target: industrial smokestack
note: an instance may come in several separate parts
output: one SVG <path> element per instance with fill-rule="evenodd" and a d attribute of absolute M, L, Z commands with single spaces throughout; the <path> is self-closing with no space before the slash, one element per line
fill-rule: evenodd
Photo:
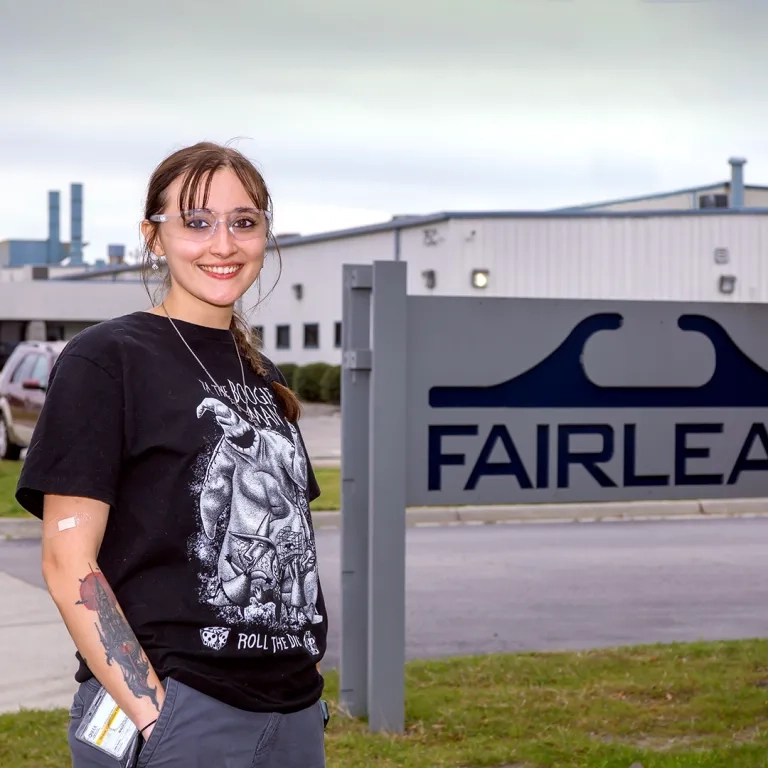
<path fill-rule="evenodd" d="M 47 246 L 47 264 L 56 264 L 60 262 L 60 256 L 61 252 L 60 243 L 60 196 L 58 191 L 49 191 L 49 224 Z"/>
<path fill-rule="evenodd" d="M 731 157 L 729 161 L 731 169 L 730 195 L 732 208 L 744 208 L 744 174 L 743 167 L 747 161 L 743 158 Z"/>
<path fill-rule="evenodd" d="M 71 186 L 71 227 L 70 248 L 69 252 L 71 264 L 82 264 L 83 260 L 82 224 L 83 206 L 83 185 L 78 183 L 73 183 Z"/>

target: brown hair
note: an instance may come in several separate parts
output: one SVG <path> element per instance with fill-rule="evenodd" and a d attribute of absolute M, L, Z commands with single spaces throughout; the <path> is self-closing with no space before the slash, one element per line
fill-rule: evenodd
<path fill-rule="evenodd" d="M 143 218 L 148 222 L 151 216 L 161 213 L 167 204 L 167 190 L 176 179 L 183 176 L 178 202 L 181 211 L 195 207 L 201 191 L 203 208 L 207 203 L 214 172 L 224 168 L 232 170 L 243 185 L 254 205 L 261 210 L 267 211 L 271 223 L 272 201 L 264 179 L 254 165 L 240 152 L 230 147 L 208 142 L 202 142 L 177 151 L 161 162 L 154 171 L 149 181 Z M 253 332 L 246 318 L 239 311 L 234 311 L 230 328 L 239 350 L 253 371 L 263 376 L 268 376 L 267 365 L 260 351 L 261 341 Z M 290 389 L 277 381 L 272 381 L 272 388 L 283 413 L 288 421 L 296 424 L 301 412 L 299 401 Z M 156 291 L 154 297 L 149 288 L 153 259 L 152 254 L 157 236 L 157 225 L 154 226 L 144 245 L 142 263 L 142 279 L 153 304 L 158 304 Z M 170 272 L 166 270 L 160 289 L 164 295 L 171 286 Z M 271 238 L 281 268 L 280 254 L 269 223 L 268 242 Z"/>

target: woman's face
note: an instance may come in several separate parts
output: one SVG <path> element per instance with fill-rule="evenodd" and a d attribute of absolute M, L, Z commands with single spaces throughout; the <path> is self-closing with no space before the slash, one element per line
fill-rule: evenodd
<path fill-rule="evenodd" d="M 165 256 L 171 276 L 173 297 L 177 302 L 185 294 L 214 307 L 231 307 L 248 289 L 258 277 L 263 266 L 267 243 L 268 223 L 264 212 L 258 211 L 236 174 L 227 167 L 213 173 L 206 207 L 183 218 L 179 217 L 178 198 L 183 178 L 176 179 L 166 192 L 167 205 L 163 213 L 169 216 L 167 221 L 159 224 L 154 253 L 158 256 Z M 228 222 L 239 237 L 234 236 L 228 227 Z"/>

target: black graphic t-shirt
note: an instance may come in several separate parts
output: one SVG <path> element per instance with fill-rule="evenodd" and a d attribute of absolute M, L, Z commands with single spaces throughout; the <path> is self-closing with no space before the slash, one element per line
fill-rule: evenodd
<path fill-rule="evenodd" d="M 323 681 L 316 667 L 326 648 L 327 617 L 319 577 L 314 534 L 308 504 L 320 494 L 299 430 L 283 418 L 269 382 L 251 371 L 244 360 L 245 385 L 231 333 L 175 320 L 178 330 L 210 374 L 210 378 L 183 343 L 166 317 L 138 312 L 88 328 L 69 343 L 55 365 L 43 409 L 20 478 L 16 497 L 23 507 L 41 518 L 44 493 L 99 499 L 112 507 L 97 562 L 113 589 L 130 624 L 161 679 L 168 676 L 235 707 L 253 711 L 292 712 L 314 704 L 322 695 Z M 79 654 L 78 682 L 92 676 Z M 284 384 L 279 371 L 270 363 L 270 376 Z"/>

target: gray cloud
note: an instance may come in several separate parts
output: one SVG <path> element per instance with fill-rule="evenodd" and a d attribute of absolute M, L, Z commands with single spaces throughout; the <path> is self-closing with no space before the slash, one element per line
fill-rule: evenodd
<path fill-rule="evenodd" d="M 0 238 L 44 227 L 44 209 L 31 211 L 28 200 L 44 199 L 45 189 L 77 179 L 86 183 L 86 225 L 98 256 L 107 240 L 134 238 L 144 184 L 155 163 L 178 146 L 204 138 L 249 137 L 239 145 L 263 167 L 288 226 L 303 230 L 319 219 L 333 227 L 375 211 L 397 213 L 466 208 L 549 207 L 724 179 L 730 153 L 748 155 L 747 180 L 768 182 L 768 145 L 763 138 L 768 109 L 756 95 L 768 91 L 767 4 L 751 0 L 651 1 L 647 0 L 426 0 L 380 4 L 286 0 L 278 4 L 233 0 L 220 8 L 195 0 L 135 1 L 121 5 L 79 0 L 28 3 L 0 0 L 0 174 L 13 180 L 13 189 L 0 190 Z M 313 205 L 336 207 L 336 212 L 303 219 Z"/>

